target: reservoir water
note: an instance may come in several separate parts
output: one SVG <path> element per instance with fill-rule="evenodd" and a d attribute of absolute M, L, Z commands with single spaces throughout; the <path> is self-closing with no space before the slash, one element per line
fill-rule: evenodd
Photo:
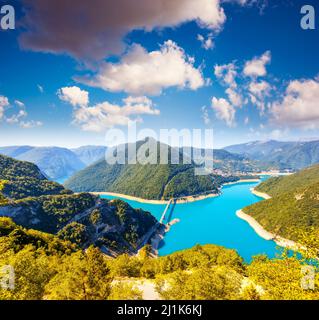
<path fill-rule="evenodd" d="M 222 190 L 222 194 L 218 197 L 210 198 L 200 201 L 182 204 L 178 204 L 171 208 L 167 218 L 171 221 L 175 219 L 180 221 L 173 225 L 160 245 L 159 254 L 161 256 L 192 247 L 197 244 L 214 244 L 223 246 L 227 248 L 234 249 L 243 257 L 246 262 L 250 262 L 253 256 L 260 254 L 265 254 L 272 259 L 279 252 L 274 241 L 268 241 L 258 236 L 248 223 L 242 220 L 236 216 L 236 211 L 244 207 L 262 200 L 262 199 L 252 194 L 250 190 L 258 184 L 256 183 L 239 183 L 234 185 L 224 186 Z M 166 206 L 162 205 L 147 204 L 123 199 L 135 208 L 141 208 L 152 213 L 159 220 Z M 113 199 L 114 197 L 105 196 L 104 198 Z"/>

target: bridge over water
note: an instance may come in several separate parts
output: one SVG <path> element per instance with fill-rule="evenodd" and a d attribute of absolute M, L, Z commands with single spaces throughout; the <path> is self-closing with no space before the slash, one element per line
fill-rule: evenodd
<path fill-rule="evenodd" d="M 160 220 L 158 221 L 162 224 L 165 219 L 169 209 L 171 205 L 174 200 L 175 199 L 170 199 L 162 215 Z"/>
<path fill-rule="evenodd" d="M 166 220 L 167 223 L 169 223 L 170 217 L 174 208 L 174 207 L 171 208 L 171 206 L 175 204 L 176 200 L 176 199 L 171 198 L 173 199 L 170 199 L 166 206 L 160 219 L 158 223 L 150 230 L 147 233 L 140 241 L 137 246 L 139 248 L 141 248 L 148 243 L 151 238 L 152 238 L 154 234 L 163 223 Z M 169 212 L 170 207 L 171 209 Z"/>

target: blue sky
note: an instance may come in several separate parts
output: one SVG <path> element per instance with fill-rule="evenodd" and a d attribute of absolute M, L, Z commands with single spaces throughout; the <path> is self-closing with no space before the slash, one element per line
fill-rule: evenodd
<path fill-rule="evenodd" d="M 100 9 L 106 12 L 95 19 L 96 11 L 90 9 L 83 12 L 80 20 L 77 8 L 65 8 L 65 15 L 74 13 L 74 17 L 56 18 L 56 25 L 50 23 L 60 9 L 64 11 L 63 1 L 56 1 L 55 12 L 49 0 L 37 1 L 30 7 L 30 1 L 10 1 L 15 6 L 17 15 L 17 30 L 0 31 L 0 123 L 1 145 L 54 145 L 70 147 L 91 144 L 105 144 L 105 132 L 111 128 L 124 128 L 127 120 L 139 120 L 138 127 L 155 129 L 214 128 L 216 147 L 260 139 L 299 140 L 319 137 L 319 112 L 316 107 L 319 96 L 319 18 L 316 22 L 316 30 L 302 30 L 300 26 L 300 9 L 306 1 L 250 1 L 186 0 L 191 9 L 194 3 L 203 7 L 188 11 L 178 3 L 167 12 L 159 5 L 157 10 L 148 9 L 143 0 L 136 1 L 142 7 L 135 13 L 127 5 L 128 0 L 122 0 L 121 10 L 114 3 Z M 119 16 L 104 26 L 96 20 L 108 18 L 114 8 L 123 12 L 114 11 Z M 35 19 L 36 15 L 43 12 L 46 4 L 50 15 Z M 220 10 L 214 14 L 206 14 L 206 7 Z M 319 4 L 313 0 L 314 7 L 319 11 Z M 159 4 L 165 4 L 166 0 L 155 0 Z M 125 10 L 132 11 L 127 17 Z"/>

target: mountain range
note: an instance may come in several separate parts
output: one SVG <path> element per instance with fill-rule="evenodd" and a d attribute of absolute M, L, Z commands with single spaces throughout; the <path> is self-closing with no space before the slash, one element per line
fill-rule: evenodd
<path fill-rule="evenodd" d="M 2 154 L 19 160 L 26 161 L 36 164 L 47 177 L 55 181 L 62 182 L 72 175 L 76 172 L 93 163 L 103 158 L 107 147 L 97 146 L 85 146 L 75 149 L 71 149 L 56 147 L 43 147 L 21 146 L 11 146 L 9 147 L 0 147 L 0 154 Z"/>
<path fill-rule="evenodd" d="M 319 163 L 319 141 L 285 142 L 271 140 L 267 141 L 257 141 L 241 144 L 229 146 L 219 150 L 214 150 L 214 168 L 224 173 L 234 173 L 241 172 L 252 173 L 260 171 L 273 169 L 297 171 L 313 164 Z M 44 174 L 50 179 L 62 183 L 79 171 L 105 158 L 107 147 L 103 146 L 86 146 L 70 149 L 58 147 L 11 146 L 6 147 L 0 147 L 0 153 L 19 160 L 31 162 L 37 165 Z"/>
<path fill-rule="evenodd" d="M 232 153 L 244 155 L 253 160 L 265 162 L 281 170 L 288 169 L 295 171 L 295 170 L 299 170 L 317 163 L 319 163 L 319 141 L 282 142 L 280 141 L 270 140 L 268 141 L 257 141 L 241 144 L 229 146 L 224 149 Z"/>
<path fill-rule="evenodd" d="M 129 164 L 129 161 L 125 161 L 125 164 L 109 164 L 108 159 L 103 159 L 80 171 L 66 181 L 65 186 L 75 192 L 111 192 L 129 195 L 139 197 L 146 199 L 157 200 L 189 196 L 207 193 L 218 193 L 222 183 L 239 180 L 239 178 L 233 176 L 225 177 L 213 174 L 201 176 L 195 174 L 195 169 L 199 167 L 188 156 L 189 164 L 183 164 L 182 159 L 185 154 L 181 149 L 174 148 L 148 138 L 135 144 L 138 153 L 147 143 L 148 160 L 150 164 Z M 160 151 L 167 148 L 168 154 L 168 164 L 161 164 Z M 120 148 L 120 152 L 125 152 L 124 159 L 129 160 L 127 152 L 131 146 L 127 144 Z M 179 164 L 174 164 L 171 159 L 172 151 L 176 151 L 179 158 Z M 236 154 L 235 159 L 239 158 Z"/>

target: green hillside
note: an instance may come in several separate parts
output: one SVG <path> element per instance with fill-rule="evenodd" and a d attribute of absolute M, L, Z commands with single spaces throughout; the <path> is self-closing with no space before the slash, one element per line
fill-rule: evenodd
<path fill-rule="evenodd" d="M 164 146 L 158 142 L 152 141 L 159 152 L 153 154 L 149 154 L 151 162 L 157 164 L 108 164 L 106 160 L 102 160 L 77 173 L 66 182 L 65 186 L 75 192 L 112 192 L 135 196 L 147 199 L 166 199 L 172 197 L 180 197 L 205 193 L 209 192 L 218 193 L 221 183 L 239 180 L 235 177 L 223 178 L 219 176 L 214 176 L 210 175 L 204 176 L 196 176 L 194 173 L 196 166 L 193 162 L 190 164 L 173 164 L 170 160 L 168 164 L 160 164 L 160 148 Z M 137 145 L 137 151 L 144 144 L 140 141 Z M 169 160 L 173 149 L 168 147 Z M 179 157 L 182 158 L 182 154 L 179 150 Z M 125 145 L 125 151 L 129 147 Z"/>
<path fill-rule="evenodd" d="M 86 250 L 80 250 L 74 245 L 67 241 L 62 241 L 55 236 L 42 233 L 37 231 L 24 229 L 16 225 L 6 218 L 0 218 L 0 265 L 9 265 L 13 267 L 15 272 L 15 285 L 13 290 L 7 290 L 0 287 L 0 300 L 113 300 L 117 299 L 130 300 L 142 299 L 142 288 L 135 286 L 145 280 L 152 286 L 162 299 L 191 300 L 283 300 L 304 299 L 319 300 L 319 281 L 317 277 L 314 290 L 304 290 L 300 285 L 300 271 L 303 263 L 296 258 L 274 259 L 270 260 L 263 256 L 256 257 L 250 265 L 246 265 L 234 250 L 227 249 L 213 245 L 197 246 L 191 249 L 178 252 L 156 259 L 149 256 L 147 247 L 143 248 L 138 256 L 121 255 L 114 259 L 110 259 L 103 255 L 99 249 L 90 247 Z"/>
<path fill-rule="evenodd" d="M 7 248 L 11 247 L 17 252 L 25 248 L 26 246 L 31 245 L 37 249 L 42 248 L 48 254 L 64 254 L 73 252 L 77 249 L 76 245 L 68 241 L 62 240 L 56 236 L 50 234 L 35 230 L 23 228 L 15 223 L 9 218 L 4 217 L 0 217 L 0 246 L 4 244 Z"/>
<path fill-rule="evenodd" d="M 61 239 L 69 240 L 84 248 L 92 244 L 99 246 L 108 254 L 115 254 L 126 252 L 132 253 L 138 249 L 138 244 L 145 234 L 152 230 L 157 231 L 157 221 L 150 213 L 131 208 L 127 203 L 120 201 L 107 201 L 87 193 L 75 194 L 67 190 L 61 185 L 47 180 L 36 166 L 30 163 L 16 160 L 0 155 L 0 216 L 12 218 L 15 223 L 22 227 L 58 235 Z"/>
<path fill-rule="evenodd" d="M 43 174 L 40 171 L 37 166 L 31 163 L 22 161 L 15 160 L 6 156 L 0 155 L 0 202 L 4 200 L 4 197 L 12 199 L 21 199 L 29 196 L 50 195 L 64 193 L 68 192 L 64 188 L 64 187 L 54 182 L 47 180 Z"/>
<path fill-rule="evenodd" d="M 79 194 L 58 195 L 31 197 L 16 201 L 0 206 L 0 216 L 12 217 L 15 223 L 23 227 L 58 235 L 61 239 L 71 241 L 84 248 L 92 244 L 102 247 L 105 253 L 112 255 L 116 255 L 120 253 L 127 252 L 131 253 L 136 251 L 139 240 L 149 231 L 157 226 L 157 220 L 149 213 L 142 210 L 134 209 L 124 202 L 119 200 L 115 201 L 109 201 L 84 193 Z"/>
<path fill-rule="evenodd" d="M 292 192 L 298 188 L 306 187 L 314 183 L 319 182 L 319 164 L 311 167 L 307 168 L 292 175 L 286 176 L 277 177 L 269 179 L 258 186 L 255 190 L 266 193 L 272 196 L 280 195 L 280 194 L 288 192 Z"/>
<path fill-rule="evenodd" d="M 319 232 L 319 165 L 308 168 L 290 176 L 270 179 L 260 185 L 256 190 L 268 193 L 272 198 L 255 204 L 248 207 L 244 208 L 244 212 L 252 216 L 267 230 L 283 237 L 297 241 L 302 233 L 306 233 Z"/>

